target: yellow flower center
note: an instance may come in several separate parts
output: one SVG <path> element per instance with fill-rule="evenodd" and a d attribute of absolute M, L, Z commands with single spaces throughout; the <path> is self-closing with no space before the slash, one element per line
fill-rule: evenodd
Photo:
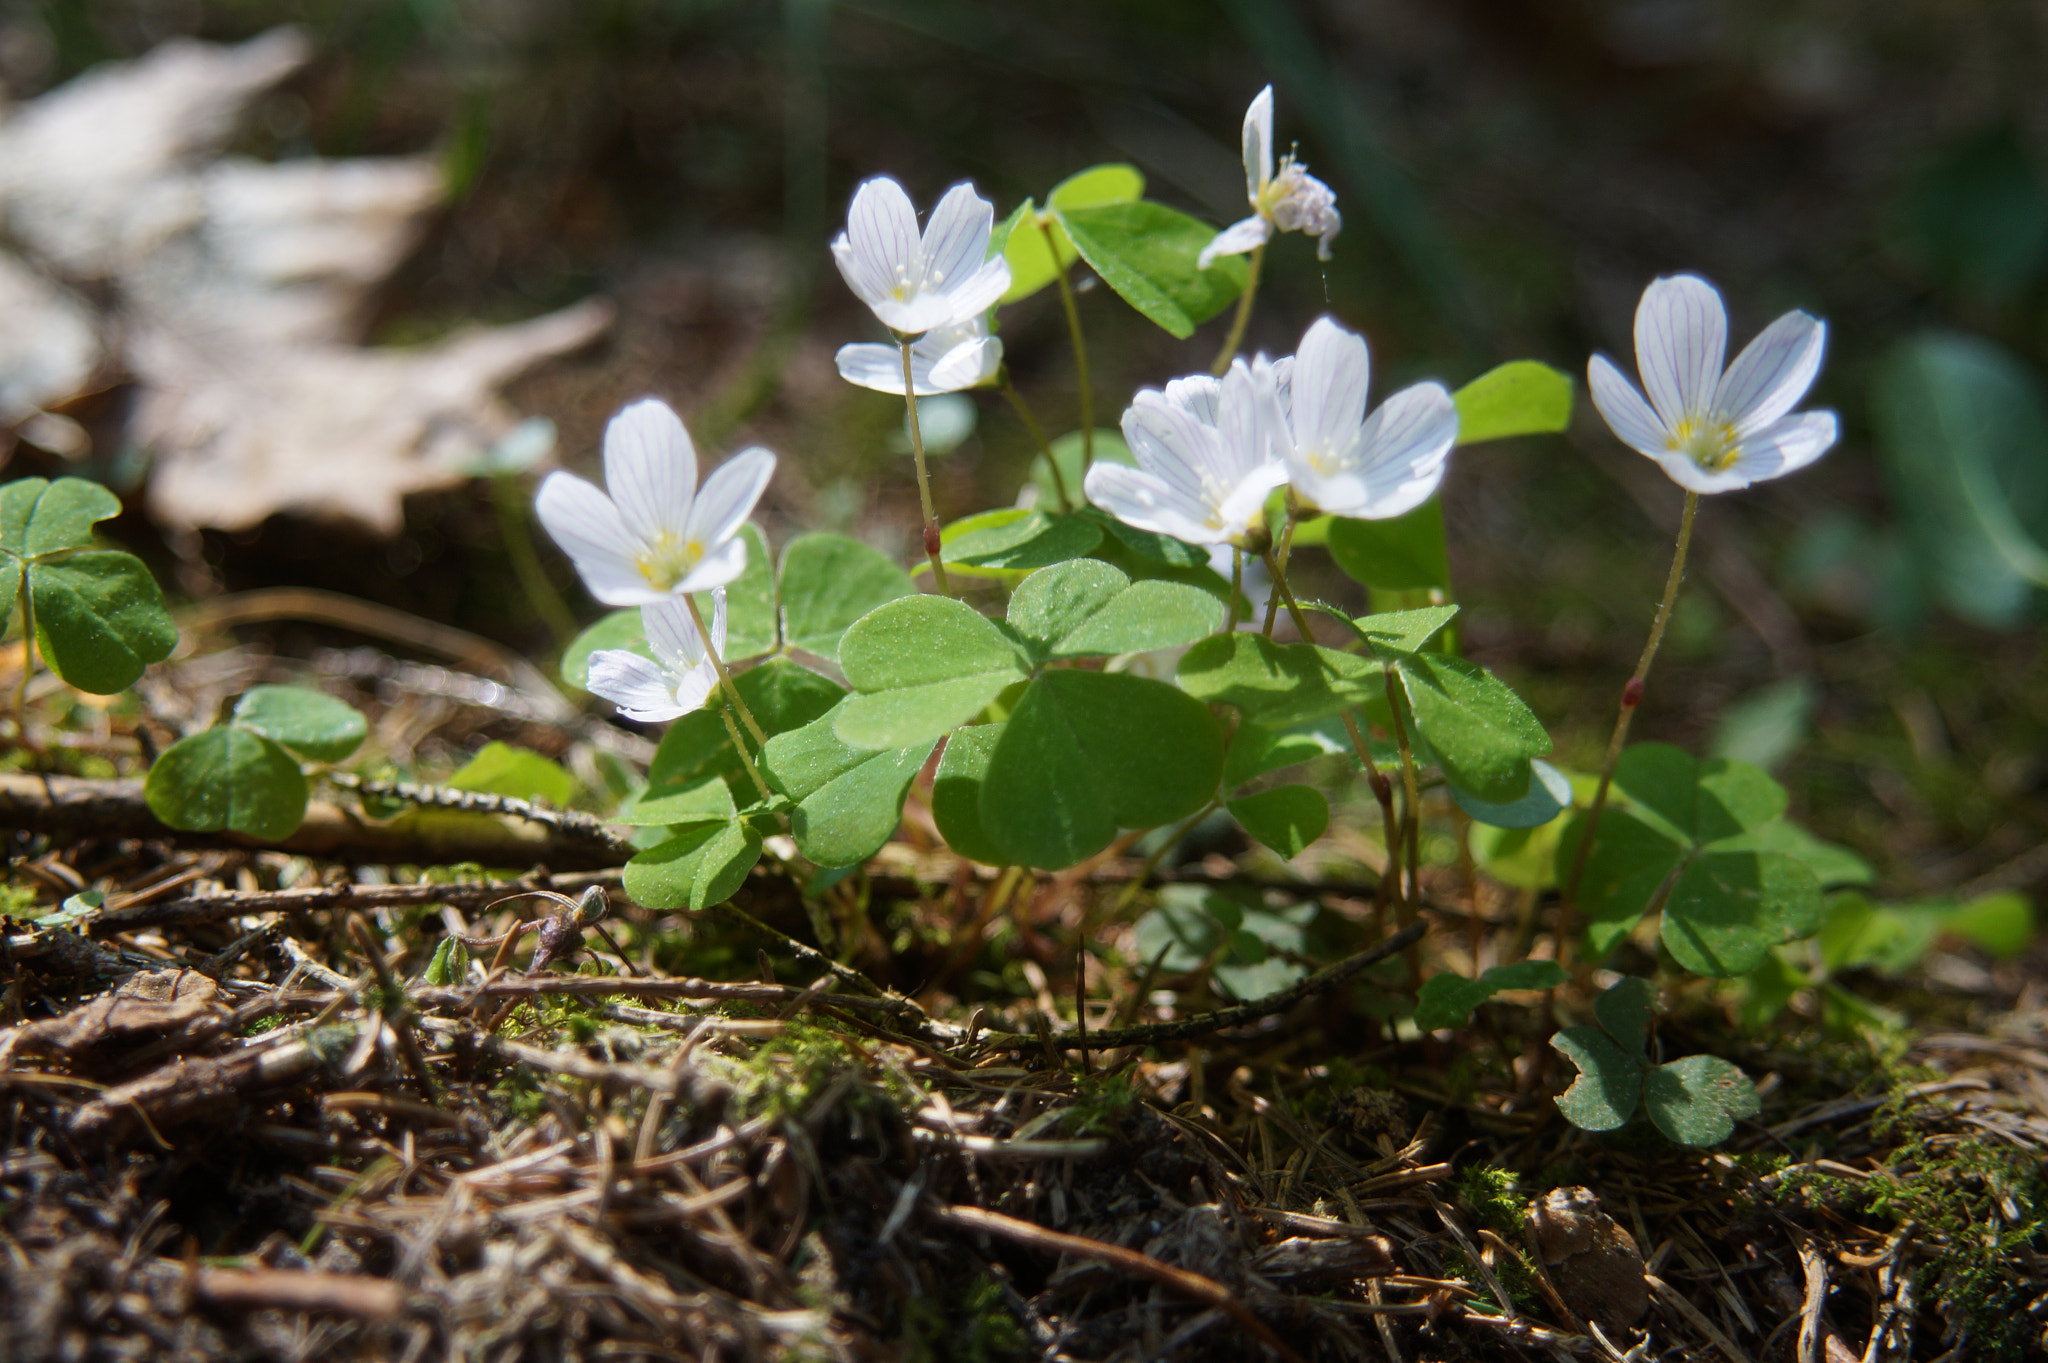
<path fill-rule="evenodd" d="M 633 562 L 648 584 L 659 592 L 671 591 L 704 556 L 704 544 L 697 539 L 683 540 L 669 531 L 661 531 L 645 544 Z"/>
<path fill-rule="evenodd" d="M 1732 424 L 1722 420 L 1688 416 L 1680 420 L 1668 443 L 1669 450 L 1683 453 L 1702 469 L 1711 472 L 1720 472 L 1731 466 L 1741 455 L 1741 447 Z"/>

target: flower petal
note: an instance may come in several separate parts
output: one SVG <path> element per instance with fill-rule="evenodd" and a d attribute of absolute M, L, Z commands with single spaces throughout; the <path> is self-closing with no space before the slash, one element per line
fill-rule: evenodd
<path fill-rule="evenodd" d="M 659 602 L 642 606 L 640 614 L 643 630 L 650 648 L 659 662 L 671 673 L 681 675 L 705 660 L 704 643 L 690 614 L 688 603 L 679 597 L 668 597 Z"/>
<path fill-rule="evenodd" d="M 1186 408 L 1168 401 L 1162 394 L 1147 389 L 1136 394 L 1121 423 L 1126 442 L 1139 466 L 1161 482 L 1171 485 L 1186 504 L 1210 509 L 1227 492 L 1228 484 L 1217 472 L 1222 462 L 1218 428 L 1200 420 Z"/>
<path fill-rule="evenodd" d="M 920 238 L 915 210 L 902 185 L 884 175 L 867 180 L 858 187 L 850 207 L 846 237 L 849 249 L 843 259 L 835 245 L 835 255 L 851 288 L 873 308 L 889 299 L 899 282 L 915 282 L 920 256 Z"/>
<path fill-rule="evenodd" d="M 1190 497 L 1164 480 L 1144 470 L 1099 461 L 1089 468 L 1083 488 L 1089 501 L 1129 525 L 1193 543 L 1223 543 L 1229 535 L 1211 522 L 1212 508 Z"/>
<path fill-rule="evenodd" d="M 685 539 L 702 544 L 707 553 L 732 540 L 746 521 L 774 473 L 777 458 L 764 447 L 748 448 L 719 466 L 704 481 L 685 531 Z"/>
<path fill-rule="evenodd" d="M 1670 450 L 1670 433 L 1661 419 L 1639 392 L 1605 355 L 1594 355 L 1588 366 L 1589 388 L 1596 407 L 1617 437 L 1639 452 L 1659 459 Z"/>
<path fill-rule="evenodd" d="M 1248 107 L 1242 130 L 1242 148 L 1249 200 L 1256 208 L 1262 188 L 1273 178 L 1273 135 L 1274 115 L 1272 87 L 1268 84 L 1253 100 Z"/>
<path fill-rule="evenodd" d="M 855 343 L 842 346 L 834 358 L 842 378 L 853 384 L 876 391 L 901 396 L 905 390 L 901 354 L 899 347 L 878 343 Z M 912 365 L 914 378 L 919 367 L 918 358 L 913 354 Z M 928 391 L 920 385 L 918 392 Z"/>
<path fill-rule="evenodd" d="M 551 538 L 570 556 L 589 591 L 600 601 L 613 606 L 632 606 L 659 599 L 663 595 L 651 586 L 635 564 L 630 551 L 631 539 L 615 505 L 602 491 L 580 478 L 557 470 L 545 479 L 536 497 L 535 511 Z"/>
<path fill-rule="evenodd" d="M 993 221 L 993 204 L 981 197 L 970 182 L 962 182 L 951 187 L 932 213 L 920 244 L 924 260 L 923 287 L 947 294 L 955 290 L 984 264 Z"/>
<path fill-rule="evenodd" d="M 1217 422 L 1219 458 L 1209 470 L 1228 496 L 1247 475 L 1271 463 L 1279 463 L 1279 446 L 1285 434 L 1281 424 L 1276 387 L 1269 366 L 1263 366 L 1257 375 L 1242 359 L 1234 361 L 1223 379 Z"/>
<path fill-rule="evenodd" d="M 701 709 L 719 685 L 716 671 L 708 660 L 684 676 L 676 679 L 674 704 L 685 713 Z"/>
<path fill-rule="evenodd" d="M 696 490 L 696 459 L 692 442 L 680 418 L 665 402 L 651 398 L 630 403 L 610 420 L 603 439 L 607 490 L 630 537 L 645 544 L 663 532 L 679 535 L 687 522 Z"/>
<path fill-rule="evenodd" d="M 1245 254 L 1264 244 L 1270 237 L 1272 228 L 1267 219 L 1255 214 L 1220 231 L 1203 249 L 1197 259 L 1198 268 L 1207 269 L 1219 256 Z"/>
<path fill-rule="evenodd" d="M 1715 412 L 1744 436 L 1760 430 L 1787 414 L 1804 396 L 1818 374 L 1825 345 L 1826 324 L 1804 312 L 1794 310 L 1778 318 L 1743 349 L 1720 380 L 1714 402 Z"/>
<path fill-rule="evenodd" d="M 1783 418 L 1742 442 L 1742 452 L 1734 467 L 1752 482 L 1778 477 L 1804 467 L 1820 458 L 1839 439 L 1839 420 L 1833 411 L 1815 410 Z"/>
<path fill-rule="evenodd" d="M 1252 524 L 1262 516 L 1266 503 L 1273 491 L 1289 482 L 1289 471 L 1286 465 L 1276 460 L 1250 470 L 1238 483 L 1217 509 L 1217 516 L 1226 535 L 1234 541 L 1246 534 Z"/>
<path fill-rule="evenodd" d="M 748 544 L 744 538 L 734 538 L 708 552 L 687 575 L 678 582 L 673 590 L 679 593 L 696 593 L 727 585 L 739 577 L 746 567 Z"/>
<path fill-rule="evenodd" d="M 660 722 L 677 718 L 691 708 L 678 705 L 673 681 L 661 667 L 635 653 L 624 650 L 603 650 L 590 654 L 586 686 L 590 692 L 616 704 L 627 718 L 644 722 Z"/>
<path fill-rule="evenodd" d="M 1369 354 L 1365 340 L 1326 317 L 1315 322 L 1306 333 L 1296 357 L 1291 383 L 1291 422 L 1294 447 L 1303 459 L 1320 457 L 1326 460 L 1343 458 L 1358 441 L 1365 414 L 1370 371 Z"/>
<path fill-rule="evenodd" d="M 1395 393 L 1367 420 L 1360 436 L 1356 460 L 1365 497 L 1360 509 L 1338 513 L 1368 519 L 1381 519 L 1402 515 L 1422 504 L 1440 486 L 1457 433 L 1458 419 L 1453 396 L 1440 384 L 1425 381 Z"/>
<path fill-rule="evenodd" d="M 1170 381 L 1164 386 L 1163 395 L 1167 402 L 1186 411 L 1198 421 L 1208 425 L 1216 424 L 1221 394 L 1221 382 L 1208 374 L 1194 374 Z"/>
<path fill-rule="evenodd" d="M 727 594 L 723 587 L 713 589 L 713 615 L 709 626 L 712 646 L 721 659 L 725 656 L 728 637 L 727 620 Z"/>
<path fill-rule="evenodd" d="M 1666 428 L 1675 428 L 1686 416 L 1704 416 L 1711 406 L 1722 374 L 1726 342 L 1726 316 L 1720 297 L 1710 284 L 1697 276 L 1683 275 L 1656 279 L 1645 291 L 1634 319 L 1637 359 L 1646 392 Z"/>
<path fill-rule="evenodd" d="M 1001 364 L 1003 345 L 1000 339 L 993 337 L 979 337 L 958 344 L 931 363 L 916 391 L 919 395 L 955 392 L 975 387 L 994 377 Z"/>
<path fill-rule="evenodd" d="M 954 298 L 944 293 L 919 290 L 902 299 L 891 297 L 869 305 L 877 318 L 893 331 L 909 336 L 916 336 L 958 320 Z M 997 297 L 1007 287 L 1006 283 L 994 290 Z"/>

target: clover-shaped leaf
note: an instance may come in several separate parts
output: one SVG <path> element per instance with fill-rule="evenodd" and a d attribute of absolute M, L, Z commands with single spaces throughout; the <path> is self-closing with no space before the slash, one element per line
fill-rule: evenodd
<path fill-rule="evenodd" d="M 245 694 L 226 724 L 181 739 L 156 758 L 145 779 L 144 797 L 155 816 L 167 826 L 190 831 L 234 831 L 271 842 L 289 836 L 303 820 L 309 792 L 297 755 L 320 761 L 336 761 L 354 751 L 367 731 L 362 717 L 343 702 L 303 688 L 263 685 Z"/>
<path fill-rule="evenodd" d="M 851 624 L 878 606 L 915 592 L 911 576 L 893 561 L 870 546 L 844 536 L 816 532 L 795 538 L 785 548 L 779 570 L 783 637 L 789 646 L 835 661 L 842 636 Z"/>
<path fill-rule="evenodd" d="M 847 630 L 840 644 L 840 666 L 857 693 L 838 707 L 834 726 L 840 738 L 852 746 L 874 750 L 893 749 L 930 741 L 973 718 L 1006 687 L 1028 675 L 1027 661 L 1009 635 L 965 603 L 942 596 L 920 595 L 894 600 L 869 613 Z"/>
<path fill-rule="evenodd" d="M 1207 638 L 1215 624 L 1215 600 L 1198 588 L 1165 581 L 1132 581 L 1126 574 L 1100 560 L 1080 559 L 1033 573 L 1015 590 L 1008 608 L 1007 621 L 1039 663 L 1051 658 L 1110 655 L 1141 652 Z"/>
<path fill-rule="evenodd" d="M 1442 971 L 1422 983 L 1413 1017 L 1418 1028 L 1427 1031 L 1464 1027 L 1475 1008 L 1501 991 L 1550 989 L 1564 983 L 1570 976 L 1554 962 L 1530 960 L 1490 968 L 1474 980 Z"/>
<path fill-rule="evenodd" d="M 1385 694 L 1381 663 L 1312 644 L 1280 644 L 1257 634 L 1234 632 L 1205 638 L 1188 650 L 1176 670 L 1180 686 L 1193 697 L 1237 706 L 1246 720 L 1270 728 L 1282 728 L 1331 715 Z"/>
<path fill-rule="evenodd" d="M 773 787 L 797 803 L 792 815 L 792 829 L 799 852 L 821 866 L 853 866 L 872 857 L 896 830 L 909 785 L 927 760 L 936 741 L 933 737 L 891 751 L 851 747 L 837 735 L 835 716 L 829 713 L 806 726 L 771 738 L 763 752 L 762 772 Z"/>
<path fill-rule="evenodd" d="M 1251 836 L 1283 858 L 1296 857 L 1325 833 L 1331 816 L 1327 799 L 1317 788 L 1300 784 L 1287 784 L 1228 800 L 1225 806 Z"/>
<path fill-rule="evenodd" d="M 702 910 L 733 897 L 761 855 L 761 838 L 744 819 L 706 821 L 677 829 L 674 836 L 632 857 L 621 875 L 625 890 L 636 903 L 646 908 Z"/>
<path fill-rule="evenodd" d="M 1732 1133 L 1736 1120 L 1755 1117 L 1762 1109 L 1755 1085 L 1731 1062 L 1709 1055 L 1692 1055 L 1651 1069 L 1643 1078 L 1642 1103 L 1655 1125 L 1673 1141 L 1693 1147 L 1716 1144 Z"/>
<path fill-rule="evenodd" d="M 1643 1064 L 1638 1056 L 1621 1048 L 1606 1032 L 1597 1027 L 1581 1025 L 1564 1029 L 1551 1038 L 1550 1045 L 1571 1060 L 1581 1073 L 1557 1101 L 1560 1112 L 1574 1125 L 1589 1131 L 1609 1131 L 1625 1125 L 1634 1112 L 1641 1097 Z"/>
<path fill-rule="evenodd" d="M 262 735 L 311 760 L 333 762 L 344 760 L 360 746 L 367 734 L 367 723 L 363 715 L 345 702 L 308 688 L 274 685 L 252 687 L 234 706 L 232 724 Z"/>

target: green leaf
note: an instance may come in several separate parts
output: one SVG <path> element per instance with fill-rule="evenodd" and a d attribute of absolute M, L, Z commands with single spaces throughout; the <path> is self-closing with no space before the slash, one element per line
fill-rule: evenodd
<path fill-rule="evenodd" d="M 1307 972 L 1304 967 L 1285 957 L 1302 953 L 1306 947 L 1306 928 L 1318 909 L 1312 902 L 1274 911 L 1259 904 L 1241 902 L 1222 890 L 1199 886 L 1170 885 L 1161 889 L 1156 907 L 1142 916 L 1134 926 L 1135 955 L 1148 964 L 1157 959 L 1161 971 L 1171 974 L 1185 973 L 1211 963 L 1213 979 L 1237 999 L 1259 998 L 1290 986 Z"/>
<path fill-rule="evenodd" d="M 1537 828 L 1509 829 L 1475 822 L 1469 832 L 1469 845 L 1478 864 L 1488 875 L 1513 888 L 1540 891 L 1557 885 L 1556 867 L 1558 839 L 1567 821 L 1561 816 Z"/>
<path fill-rule="evenodd" d="M 1413 1018 L 1419 1030 L 1428 1031 L 1461 1028 L 1468 1022 L 1472 1011 L 1498 993 L 1510 990 L 1548 990 L 1566 982 L 1570 976 L 1554 962 L 1530 960 L 1491 968 L 1474 980 L 1451 973 L 1437 973 L 1422 984 Z"/>
<path fill-rule="evenodd" d="M 589 659 L 593 653 L 605 650 L 625 650 L 653 660 L 652 650 L 647 644 L 638 607 L 612 611 L 580 632 L 564 651 L 559 670 L 562 679 L 574 688 L 587 689 Z"/>
<path fill-rule="evenodd" d="M 1736 1119 L 1755 1117 L 1761 1110 L 1760 1099 L 1752 1082 L 1731 1062 L 1709 1055 L 1694 1055 L 1653 1068 L 1642 1080 L 1642 1103 L 1654 1123 L 1671 1140 L 1689 1146 L 1714 1145 L 1733 1133 Z"/>
<path fill-rule="evenodd" d="M 1048 195 L 1048 203 L 1052 208 L 1064 211 L 1138 201 L 1144 193 L 1145 177 L 1136 167 L 1126 163 L 1105 163 L 1080 171 L 1060 182 Z"/>
<path fill-rule="evenodd" d="M 1234 632 L 1204 639 L 1193 646 L 1178 665 L 1178 678 L 1183 690 L 1202 700 L 1234 705 L 1249 721 L 1271 728 L 1281 728 L 1330 715 L 1385 693 L 1381 663 L 1310 644 L 1278 644 L 1260 635 Z"/>
<path fill-rule="evenodd" d="M 982 824 L 980 810 L 981 793 L 990 760 L 1006 726 L 1006 721 L 961 728 L 950 734 L 933 782 L 931 808 L 934 822 L 950 848 L 959 855 L 987 865 L 1004 865 L 1005 853 L 988 836 Z"/>
<path fill-rule="evenodd" d="M 1005 862 L 1053 870 L 1073 865 L 1105 847 L 1120 827 L 1141 828 L 1164 824 L 1193 813 L 1215 794 L 1224 756 L 1221 733 L 1205 705 L 1169 685 L 1123 674 L 1057 669 L 1032 680 L 989 758 L 980 798 L 981 826 Z"/>
<path fill-rule="evenodd" d="M 730 736 L 718 710 L 723 700 L 714 697 L 710 707 L 686 714 L 670 724 L 649 767 L 648 780 L 654 786 L 684 785 L 709 774 L 723 776 L 744 801 L 752 802 L 757 795 L 731 746 Z M 736 676 L 733 682 L 746 706 L 769 737 L 806 725 L 832 709 L 846 693 L 838 684 L 785 658 L 772 658 Z M 743 736 L 750 752 L 758 750 L 750 735 Z"/>
<path fill-rule="evenodd" d="M 738 813 L 730 786 L 716 775 L 702 777 L 686 784 L 648 787 L 627 801 L 613 817 L 613 822 L 635 827 L 671 826 L 732 819 Z"/>
<path fill-rule="evenodd" d="M 338 763 L 359 748 L 368 733 L 365 717 L 348 704 L 317 691 L 299 687 L 268 685 L 255 687 L 245 693 L 234 708 L 232 723 L 272 739 L 305 759 Z"/>
<path fill-rule="evenodd" d="M 114 694 L 134 683 L 149 664 L 169 656 L 179 637 L 155 580 L 140 560 L 120 550 L 83 550 L 54 560 L 31 562 L 27 579 L 36 617 L 38 639 L 53 670 L 69 684 L 90 694 Z M 29 535 L 34 540 L 37 528 L 31 523 Z"/>
<path fill-rule="evenodd" d="M 308 794 L 307 784 L 296 759 L 262 735 L 227 725 L 184 738 L 163 752 L 150 768 L 145 782 L 144 797 L 154 815 L 167 826 L 188 831 L 236 831 L 268 842 L 289 836 L 303 822 Z"/>
<path fill-rule="evenodd" d="M 1393 666 L 1405 694 L 1414 723 L 1452 784 L 1492 804 L 1521 801 L 1532 783 L 1530 761 L 1551 748 L 1549 737 L 1536 717 L 1511 689 L 1477 664 L 1445 655 L 1419 653 L 1403 655 Z"/>
<path fill-rule="evenodd" d="M 1076 249 L 1101 279 L 1143 315 L 1178 338 L 1189 338 L 1198 324 L 1224 310 L 1242 291 L 1248 279 L 1245 263 L 1235 256 L 1218 259 L 1207 271 L 1197 268 L 1197 259 L 1216 231 L 1185 214 L 1155 203 L 1140 201 L 1069 209 L 1054 207 L 1054 217 L 1066 230 Z"/>
<path fill-rule="evenodd" d="M 436 987 L 453 987 L 461 984 L 467 979 L 469 959 L 468 949 L 460 939 L 451 935 L 441 939 L 423 975 L 423 984 Z"/>
<path fill-rule="evenodd" d="M 797 537 L 784 551 L 781 567 L 783 635 L 790 646 L 835 661 L 842 636 L 851 624 L 880 605 L 913 594 L 916 589 L 910 575 L 881 552 L 845 536 L 819 533 Z"/>
<path fill-rule="evenodd" d="M 444 783 L 450 788 L 532 801 L 543 801 L 558 808 L 569 808 L 579 788 L 576 778 L 561 766 L 537 753 L 492 740 Z"/>
<path fill-rule="evenodd" d="M 771 738 L 763 754 L 762 771 L 772 786 L 798 803 L 791 822 L 798 849 L 805 857 L 822 866 L 856 865 L 868 859 L 889 839 L 900 822 L 903 802 L 910 784 L 931 753 L 936 737 L 894 750 L 878 751 L 847 746 L 835 733 L 835 716 L 828 714 L 803 728 Z"/>
<path fill-rule="evenodd" d="M 2015 892 L 2001 892 L 1981 897 L 1956 907 L 1945 916 L 1942 925 L 1944 931 L 1967 941 L 1999 959 L 2010 959 L 2023 953 L 2033 937 L 2034 921 L 2031 905 L 2026 897 Z"/>
<path fill-rule="evenodd" d="M 1372 521 L 1331 517 L 1327 534 L 1328 551 L 1339 569 L 1354 580 L 1376 589 L 1394 591 L 1450 588 L 1450 577 L 1440 498 L 1434 497 L 1401 517 Z"/>
<path fill-rule="evenodd" d="M 1464 385 L 1453 396 L 1458 415 L 1458 445 L 1464 445 L 1513 436 L 1561 432 L 1569 425 L 1573 396 L 1573 380 L 1565 373 L 1539 362 L 1523 360 L 1505 363 Z"/>
<path fill-rule="evenodd" d="M 1600 1028 L 1582 1025 L 1564 1029 L 1550 1038 L 1550 1045 L 1571 1060 L 1581 1073 L 1557 1100 L 1558 1111 L 1575 1126 L 1588 1131 L 1610 1131 L 1625 1125 L 1638 1106 L 1643 1086 L 1643 1061 L 1620 1048 Z"/>
<path fill-rule="evenodd" d="M 942 533 L 942 561 L 978 568 L 1027 571 L 1086 556 L 1102 539 L 1102 529 L 1092 521 L 1079 515 L 1054 516 L 1034 509 L 1008 508 L 982 513 L 951 524 Z"/>
<path fill-rule="evenodd" d="M 1717 845 L 1724 850 L 1748 850 L 1781 852 L 1806 865 L 1823 888 L 1871 884 L 1875 879 L 1874 868 L 1848 848 L 1824 841 L 1799 825 L 1779 819 L 1722 840 Z"/>
<path fill-rule="evenodd" d="M 846 631 L 841 644 L 839 664 L 858 694 L 838 707 L 835 732 L 847 743 L 867 749 L 894 749 L 933 739 L 974 717 L 1010 684 L 1025 677 L 1028 669 L 1015 644 L 999 627 L 962 602 L 941 596 L 917 595 L 890 602 L 869 613 Z"/>
<path fill-rule="evenodd" d="M 121 504 L 115 494 L 97 482 L 75 477 L 63 477 L 44 487 L 27 513 L 25 525 L 18 540 L 8 537 L 2 546 L 31 559 L 91 545 L 93 525 L 120 514 Z"/>
<path fill-rule="evenodd" d="M 730 663 L 768 652 L 778 646 L 773 561 L 765 536 L 758 526 L 750 522 L 739 533 L 748 546 L 746 566 L 740 577 L 727 585 L 728 631 L 724 660 Z M 697 604 L 708 626 L 712 617 L 712 601 L 709 593 L 699 593 Z"/>
<path fill-rule="evenodd" d="M 1961 617 L 1990 627 L 2009 627 L 2022 617 L 2033 588 L 2048 585 L 2048 408 L 2035 376 L 2019 357 L 1986 339 L 1928 331 L 1902 341 L 1881 362 L 1870 383 L 1873 422 L 1892 495 L 1920 565 L 1939 599 Z"/>
<path fill-rule="evenodd" d="M 1737 1009 L 1739 1021 L 1747 1031 L 1761 1030 L 1780 1014 L 1793 997 L 1803 989 L 1811 988 L 1814 982 L 1810 976 L 1786 958 L 1785 950 L 1779 949 L 1772 952 L 1759 967 L 1740 979 Z"/>
<path fill-rule="evenodd" d="M 1656 991 L 1649 981 L 1636 977 L 1625 977 L 1608 988 L 1595 1000 L 1594 1010 L 1597 1023 L 1619 1046 L 1633 1055 L 1646 1052 Z"/>
<path fill-rule="evenodd" d="M 1102 526 L 1121 544 L 1146 560 L 1177 568 L 1209 570 L 1210 558 L 1206 548 L 1126 524 L 1098 508 L 1088 507 L 1079 514 Z"/>
<path fill-rule="evenodd" d="M 1226 759 L 1223 789 L 1229 792 L 1260 776 L 1324 756 L 1350 753 L 1353 747 L 1339 719 L 1329 717 L 1278 731 L 1248 722 L 1240 723 L 1232 737 Z"/>
<path fill-rule="evenodd" d="M 1723 977 L 1744 974 L 1760 965 L 1772 947 L 1791 938 L 1808 936 L 1821 925 L 1822 892 L 1811 870 L 1784 854 L 1718 850 L 1709 846 L 1685 866 L 1663 906 L 1662 940 L 1679 964 L 1699 975 Z"/>
<path fill-rule="evenodd" d="M 738 891 L 761 854 L 761 840 L 743 820 L 698 823 L 679 830 L 676 835 L 636 855 L 625 866 L 622 879 L 625 890 L 636 904 L 653 909 L 687 909 L 696 912 L 729 899 Z"/>
<path fill-rule="evenodd" d="M 992 234 L 991 244 L 1000 249 L 1011 270 L 1011 284 L 998 303 L 1009 304 L 1030 296 L 1052 282 L 1076 257 L 1072 242 L 1056 222 L 1049 226 L 1059 255 L 1057 264 L 1040 223 L 1042 218 L 1033 199 L 1026 199 Z"/>
<path fill-rule="evenodd" d="M 1055 657 L 1097 656 L 1142 652 L 1206 638 L 1216 623 L 1216 603 L 1199 588 L 1162 581 L 1131 582 L 1125 574 L 1100 560 L 1080 559 L 1036 572 L 1017 588 L 1008 608 L 1008 623 L 1024 639 L 1036 662 Z"/>
<path fill-rule="evenodd" d="M 0 625 L 4 623 L 13 613 L 19 602 L 19 595 L 26 570 L 24 562 L 10 554 L 0 553 Z"/>
<path fill-rule="evenodd" d="M 1330 607 L 1318 607 L 1322 612 L 1344 622 L 1379 656 L 1386 657 L 1419 652 L 1446 627 L 1461 609 L 1454 604 L 1434 607 L 1377 614 L 1353 619 Z"/>
<path fill-rule="evenodd" d="M 0 550 L 18 557 L 27 555 L 27 528 L 38 501 L 49 486 L 49 481 L 41 478 L 22 478 L 0 485 Z"/>
<path fill-rule="evenodd" d="M 1807 738 L 1812 714 L 1820 697 L 1819 687 L 1808 677 L 1787 678 L 1758 690 L 1728 709 L 1717 724 L 1710 746 L 1710 755 L 1743 761 L 1767 770 L 1781 765 Z"/>
<path fill-rule="evenodd" d="M 1484 801 L 1453 784 L 1448 787 L 1455 803 L 1477 823 L 1504 829 L 1534 829 L 1549 823 L 1571 804 L 1572 796 L 1571 781 L 1557 768 L 1540 759 L 1531 759 L 1531 778 L 1526 792 L 1520 799 L 1504 802 Z"/>
<path fill-rule="evenodd" d="M 1058 468 L 1069 496 L 1071 510 L 1089 511 L 1085 503 L 1083 458 L 1086 444 L 1081 431 L 1073 431 L 1052 440 L 1049 447 L 1053 462 Z M 1118 429 L 1097 427 L 1093 432 L 1093 462 L 1135 466 L 1135 460 Z M 1059 486 L 1055 483 L 1045 453 L 1033 457 L 1029 472 L 1029 482 L 1036 490 L 1036 504 L 1040 509 L 1053 510 L 1060 507 Z M 1105 526 L 1110 518 L 1102 517 Z"/>
<path fill-rule="evenodd" d="M 1329 825 L 1329 804 L 1321 791 L 1303 784 L 1282 785 L 1227 801 L 1227 808 L 1251 836 L 1286 860 L 1297 856 L 1323 835 Z"/>

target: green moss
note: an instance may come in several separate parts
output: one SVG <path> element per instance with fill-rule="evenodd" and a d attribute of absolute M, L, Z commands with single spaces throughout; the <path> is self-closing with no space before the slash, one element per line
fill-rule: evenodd
<path fill-rule="evenodd" d="M 1452 1186 L 1463 1205 L 1470 1210 L 1479 1224 L 1514 1242 L 1520 1238 L 1526 1200 L 1520 1188 L 1519 1175 L 1513 1170 L 1497 1166 L 1475 1164 L 1458 1171 L 1454 1177 Z"/>
<path fill-rule="evenodd" d="M 1112 1074 L 1083 1076 L 1078 1083 L 1075 1099 L 1062 1118 L 1061 1128 L 1070 1137 L 1098 1136 L 1113 1131 L 1140 1100 L 1127 1072 L 1120 1071 Z"/>

